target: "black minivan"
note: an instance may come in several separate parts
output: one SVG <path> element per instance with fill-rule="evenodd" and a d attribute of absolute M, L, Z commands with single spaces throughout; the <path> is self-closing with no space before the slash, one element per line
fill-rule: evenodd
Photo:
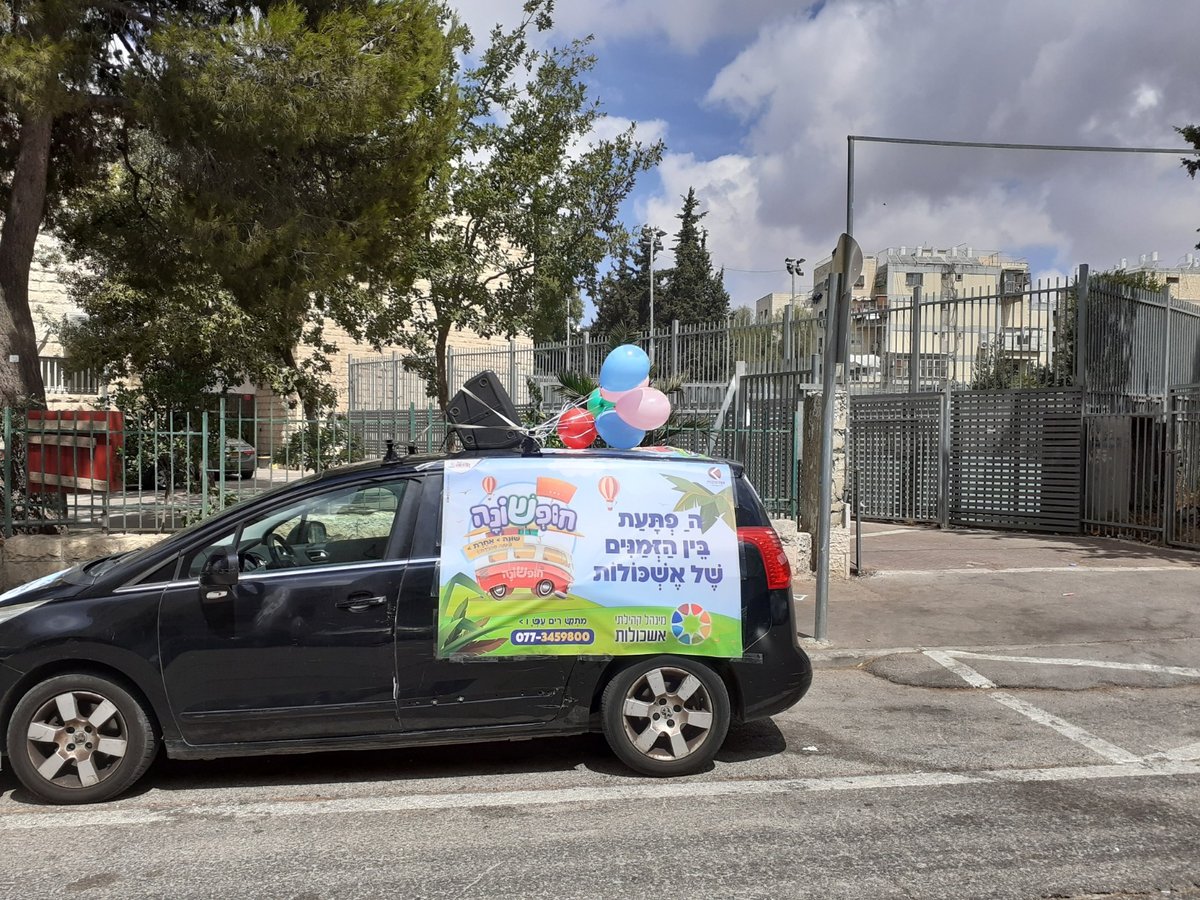
<path fill-rule="evenodd" d="M 204 758 L 518 739 L 602 730 L 614 752 L 635 771 L 656 776 L 691 774 L 707 766 L 720 747 L 731 722 L 772 716 L 799 702 L 812 681 L 811 663 L 799 645 L 787 556 L 741 466 L 732 463 L 741 572 L 743 655 L 733 660 L 677 655 L 600 657 L 583 655 L 512 657 L 484 664 L 437 656 L 435 645 L 444 458 L 411 457 L 335 469 L 257 496 L 145 549 L 94 561 L 0 594 L 0 723 L 5 761 L 28 791 L 52 803 L 88 803 L 113 798 L 137 781 L 162 746 L 171 758 Z M 639 451 L 589 451 L 587 458 L 611 473 L 655 462 Z M 519 458 L 535 473 L 553 475 L 554 458 L 497 450 L 486 455 Z"/>

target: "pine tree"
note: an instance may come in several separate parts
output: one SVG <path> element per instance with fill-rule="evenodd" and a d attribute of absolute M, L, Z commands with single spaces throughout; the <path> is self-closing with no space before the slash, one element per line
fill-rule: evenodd
<path fill-rule="evenodd" d="M 729 296 L 723 285 L 723 271 L 714 271 L 707 245 L 707 232 L 699 226 L 706 213 L 697 211 L 700 202 L 693 188 L 689 188 L 680 213 L 676 216 L 680 221 L 675 244 L 675 266 L 665 274 L 665 284 L 661 300 L 656 302 L 656 319 L 665 323 L 677 318 L 681 323 L 718 322 L 728 316 Z"/>

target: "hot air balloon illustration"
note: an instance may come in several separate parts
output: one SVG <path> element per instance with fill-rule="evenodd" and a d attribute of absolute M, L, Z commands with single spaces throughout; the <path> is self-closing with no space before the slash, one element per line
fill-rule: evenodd
<path fill-rule="evenodd" d="M 600 480 L 598 484 L 599 493 L 606 502 L 608 510 L 612 511 L 614 502 L 619 492 L 620 486 L 618 481 L 612 476 L 604 476 Z"/>
<path fill-rule="evenodd" d="M 489 496 L 495 491 L 497 484 L 496 478 L 488 474 L 482 481 L 482 486 L 486 494 Z"/>

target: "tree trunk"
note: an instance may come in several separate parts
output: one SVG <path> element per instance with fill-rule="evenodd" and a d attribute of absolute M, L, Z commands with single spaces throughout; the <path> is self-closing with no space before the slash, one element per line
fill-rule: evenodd
<path fill-rule="evenodd" d="M 29 276 L 36 242 L 44 212 L 51 141 L 52 117 L 47 114 L 26 114 L 21 119 L 16 163 L 14 168 L 10 201 L 0 233 L 0 295 L 4 296 L 0 309 L 0 403 L 12 407 L 26 402 L 36 406 L 45 406 L 45 392 L 39 364 L 35 330 L 29 303 Z"/>
<path fill-rule="evenodd" d="M 448 365 L 447 356 L 447 347 L 450 330 L 449 324 L 438 323 L 435 346 L 436 380 L 437 397 L 441 411 L 444 415 L 449 405 Z"/>
<path fill-rule="evenodd" d="M 282 353 L 284 363 L 298 375 L 296 389 L 306 424 L 313 423 L 319 418 L 320 404 L 310 381 L 301 371 L 294 348 L 288 347 Z"/>

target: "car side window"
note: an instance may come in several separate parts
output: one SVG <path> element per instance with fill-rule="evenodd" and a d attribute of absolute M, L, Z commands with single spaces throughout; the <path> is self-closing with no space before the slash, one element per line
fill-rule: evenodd
<path fill-rule="evenodd" d="M 243 522 L 239 530 L 227 532 L 185 558 L 183 570 L 187 578 L 197 578 L 210 559 L 228 552 L 236 537 L 239 568 L 243 573 L 348 564 L 384 560 L 390 536 L 410 482 L 407 478 L 341 487 L 263 512 Z"/>

